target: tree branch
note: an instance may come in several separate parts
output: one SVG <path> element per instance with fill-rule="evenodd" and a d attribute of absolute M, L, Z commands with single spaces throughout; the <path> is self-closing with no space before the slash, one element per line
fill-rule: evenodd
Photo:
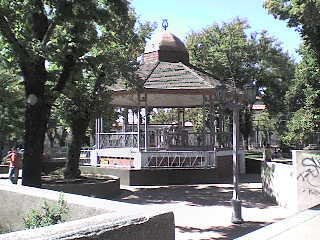
<path fill-rule="evenodd" d="M 49 39 L 51 36 L 53 32 L 56 25 L 56 20 L 53 20 L 49 25 L 47 30 L 44 36 L 42 41 L 42 45 L 45 45 L 49 40 Z"/>
<path fill-rule="evenodd" d="M 51 20 L 46 32 L 43 38 L 42 43 L 44 45 L 48 42 L 54 30 L 54 29 L 59 21 L 59 18 L 61 18 L 61 13 L 63 9 L 64 9 L 66 5 L 66 1 L 64 0 L 59 0 L 57 4 L 56 11 L 55 15 L 52 20 Z"/>
<path fill-rule="evenodd" d="M 64 62 L 63 67 L 62 73 L 61 74 L 55 87 L 54 86 L 54 91 L 57 92 L 61 92 L 64 88 L 67 82 L 71 75 L 71 73 L 75 65 L 75 60 L 74 56 L 70 55 L 67 55 Z"/>
<path fill-rule="evenodd" d="M 16 37 L 11 28 L 9 23 L 4 15 L 2 13 L 0 8 L 0 31 L 2 35 L 8 42 L 10 44 L 14 51 L 17 55 L 19 59 L 22 64 L 25 64 L 29 58 L 28 52 L 27 51 L 21 44 Z"/>

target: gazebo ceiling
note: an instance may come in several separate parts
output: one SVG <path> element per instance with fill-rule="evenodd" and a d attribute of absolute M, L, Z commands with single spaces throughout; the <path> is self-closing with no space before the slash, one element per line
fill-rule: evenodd
<path fill-rule="evenodd" d="M 111 87 L 112 92 L 112 104 L 116 106 L 125 107 L 147 106 L 152 107 L 196 107 L 208 104 L 220 103 L 222 99 L 226 100 L 231 99 L 231 94 L 229 94 L 231 87 L 225 84 L 213 76 L 189 64 L 189 55 L 182 41 L 172 34 L 165 32 L 157 36 L 151 48 L 146 48 L 144 56 L 144 61 L 135 73 L 136 77 L 137 88 L 129 88 L 122 79 L 118 81 L 119 82 Z"/>

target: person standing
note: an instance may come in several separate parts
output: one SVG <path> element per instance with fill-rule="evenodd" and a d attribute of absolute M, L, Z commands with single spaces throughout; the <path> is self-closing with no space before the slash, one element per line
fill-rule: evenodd
<path fill-rule="evenodd" d="M 17 184 L 18 180 L 19 172 L 20 167 L 21 169 L 21 160 L 20 155 L 15 147 L 13 147 L 9 153 L 8 156 L 9 164 L 10 162 L 9 169 L 9 177 L 10 181 L 14 184 Z"/>

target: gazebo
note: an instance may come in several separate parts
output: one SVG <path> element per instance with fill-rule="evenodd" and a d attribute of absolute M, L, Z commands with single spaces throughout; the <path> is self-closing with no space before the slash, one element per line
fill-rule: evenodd
<path fill-rule="evenodd" d="M 155 172 L 166 171 L 166 177 L 170 178 L 167 173 L 178 169 L 181 176 L 187 172 L 193 171 L 192 175 L 200 174 L 195 182 L 211 182 L 213 178 L 212 173 L 220 176 L 232 176 L 232 131 L 223 132 L 221 128 L 213 127 L 214 131 L 193 132 L 192 128 L 186 126 L 183 113 L 185 108 L 190 108 L 222 105 L 226 102 L 231 102 L 233 98 L 233 88 L 210 74 L 190 64 L 188 51 L 181 40 L 167 31 L 162 31 L 146 47 L 139 66 L 136 72 L 137 87 L 129 87 L 121 80 L 112 87 L 112 102 L 113 106 L 125 109 L 132 114 L 124 118 L 122 130 L 114 130 L 107 133 L 102 131 L 103 121 L 97 118 L 96 127 L 96 150 L 91 156 L 91 164 L 100 166 L 110 170 L 112 174 L 118 175 L 117 173 L 124 170 L 129 171 L 141 172 L 151 171 Z M 151 108 L 178 108 L 179 116 L 175 124 L 163 125 L 149 125 L 148 114 Z M 217 141 L 219 135 L 225 137 L 223 142 Z M 243 97 L 242 92 L 238 90 L 238 98 Z M 205 180 L 205 171 L 210 179 Z M 145 184 L 153 181 L 140 181 Z M 243 152 L 239 152 L 243 161 Z M 132 120 L 130 125 L 128 119 Z M 185 181 L 183 176 L 181 182 Z M 157 178 L 155 174 L 152 178 Z"/>

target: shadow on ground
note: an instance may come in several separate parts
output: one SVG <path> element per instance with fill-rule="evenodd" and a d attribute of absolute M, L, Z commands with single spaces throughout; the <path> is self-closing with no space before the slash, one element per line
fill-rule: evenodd
<path fill-rule="evenodd" d="M 166 204 L 184 202 L 191 206 L 230 206 L 230 201 L 232 197 L 233 186 L 229 184 L 222 184 L 216 185 L 182 185 L 168 186 L 146 187 L 141 188 L 137 187 L 131 191 L 122 188 L 120 196 L 113 199 L 114 200 L 130 203 L 141 204 Z M 244 184 L 242 184 L 240 188 L 240 197 L 242 201 L 242 206 L 249 208 L 258 208 L 262 209 L 274 204 L 263 197 L 260 187 L 249 187 Z"/>
<path fill-rule="evenodd" d="M 176 226 L 176 230 L 177 229 L 182 233 L 199 233 L 214 232 L 219 233 L 220 237 L 213 238 L 216 239 L 223 240 L 228 240 L 237 238 L 256 230 L 267 225 L 269 223 L 265 222 L 246 222 L 242 224 L 232 225 L 228 227 L 221 227 L 213 226 L 208 228 L 202 229 L 203 228 L 186 227 Z M 211 240 L 212 238 L 203 238 L 200 240 Z"/>

